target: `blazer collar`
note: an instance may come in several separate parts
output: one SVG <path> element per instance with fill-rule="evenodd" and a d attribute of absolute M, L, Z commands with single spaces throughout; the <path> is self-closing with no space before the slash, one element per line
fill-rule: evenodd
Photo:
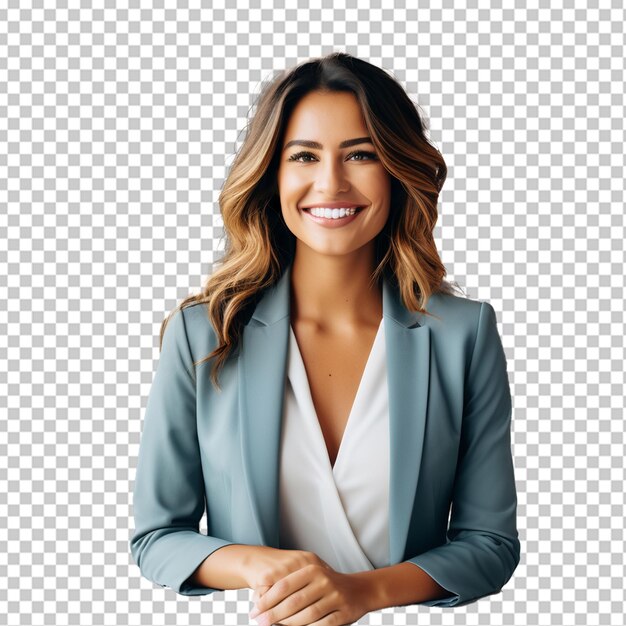
<path fill-rule="evenodd" d="M 260 544 L 279 548 L 279 482 L 282 417 L 290 322 L 290 264 L 278 281 L 263 294 L 243 331 L 242 348 L 238 362 L 239 398 L 239 413 L 245 484 L 249 497 Z M 383 283 L 383 321 L 385 334 L 389 401 L 390 461 L 389 508 L 389 531 L 390 565 L 405 560 L 405 550 L 418 482 L 423 447 L 428 398 L 430 365 L 430 330 L 420 313 L 410 311 L 403 305 L 398 289 L 384 278 Z"/>
<path fill-rule="evenodd" d="M 290 288 L 292 264 L 291 262 L 284 271 L 280 279 L 271 287 L 267 291 L 258 303 L 254 312 L 251 317 L 264 325 L 270 325 L 290 314 Z M 404 305 L 400 296 L 399 290 L 385 278 L 383 282 L 383 316 L 394 320 L 403 327 L 411 327 L 415 325 L 421 325 L 424 317 L 422 313 L 409 311 Z"/>

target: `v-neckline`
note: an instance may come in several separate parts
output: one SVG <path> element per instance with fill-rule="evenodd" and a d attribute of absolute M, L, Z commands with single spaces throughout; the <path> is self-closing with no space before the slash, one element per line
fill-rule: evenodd
<path fill-rule="evenodd" d="M 306 382 L 306 396 L 310 411 L 315 423 L 327 461 L 333 475 L 338 465 L 351 422 L 354 421 L 353 415 L 359 399 L 362 394 L 363 383 L 369 371 L 379 336 L 383 328 L 384 316 L 380 321 L 376 334 L 372 343 L 370 349 L 355 395 L 352 402 L 337 451 L 334 464 L 331 462 L 329 453 L 316 409 L 313 400 L 309 381 L 304 362 L 294 331 L 290 323 L 290 331 L 301 368 L 303 374 L 303 378 Z"/>

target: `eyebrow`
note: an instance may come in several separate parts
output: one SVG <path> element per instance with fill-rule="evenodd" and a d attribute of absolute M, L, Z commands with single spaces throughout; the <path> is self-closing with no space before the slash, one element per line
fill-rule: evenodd
<path fill-rule="evenodd" d="M 322 149 L 323 147 L 321 143 L 314 141 L 308 140 L 296 139 L 290 141 L 284 146 L 283 151 L 293 145 L 300 145 L 311 148 L 316 149 Z M 362 137 L 360 138 L 356 138 L 343 141 L 339 144 L 339 148 L 344 148 L 352 146 L 357 144 L 364 143 L 373 143 L 370 137 Z"/>

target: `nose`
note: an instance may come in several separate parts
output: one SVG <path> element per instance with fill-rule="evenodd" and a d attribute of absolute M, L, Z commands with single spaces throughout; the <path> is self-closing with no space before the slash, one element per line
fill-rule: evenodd
<path fill-rule="evenodd" d="M 324 194 L 331 196 L 335 195 L 339 192 L 348 190 L 350 185 L 346 177 L 346 173 L 342 163 L 329 158 L 323 161 L 317 169 L 315 185 L 316 190 Z"/>

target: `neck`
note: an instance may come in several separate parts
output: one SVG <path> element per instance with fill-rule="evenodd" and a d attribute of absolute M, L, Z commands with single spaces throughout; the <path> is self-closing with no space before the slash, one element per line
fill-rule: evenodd
<path fill-rule="evenodd" d="M 374 248 L 372 244 L 347 255 L 322 255 L 304 246 L 297 246 L 292 268 L 290 289 L 291 303 L 291 321 L 310 324 L 318 328 L 330 330 L 366 325 L 378 326 L 382 317 L 382 289 L 380 284 L 369 285 L 374 268 Z"/>

